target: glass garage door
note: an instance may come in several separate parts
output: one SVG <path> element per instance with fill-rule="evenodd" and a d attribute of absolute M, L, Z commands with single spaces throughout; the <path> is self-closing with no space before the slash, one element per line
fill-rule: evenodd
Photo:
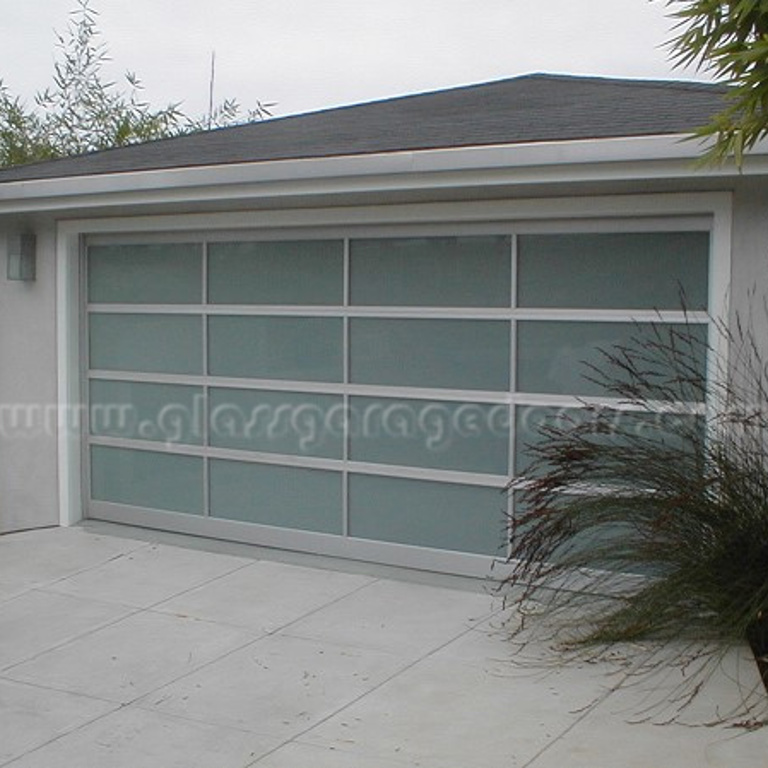
<path fill-rule="evenodd" d="M 429 554 L 435 564 L 446 553 L 485 558 L 503 556 L 510 502 L 502 491 L 512 474 L 525 467 L 525 445 L 535 439 L 535 423 L 606 395 L 581 375 L 600 349 L 641 334 L 651 321 L 682 324 L 681 295 L 685 296 L 689 332 L 706 337 L 710 234 L 705 231 L 518 233 L 510 230 L 478 234 L 317 238 L 95 239 L 88 243 L 85 268 L 88 514 L 93 517 L 399 563 L 401 552 Z"/>

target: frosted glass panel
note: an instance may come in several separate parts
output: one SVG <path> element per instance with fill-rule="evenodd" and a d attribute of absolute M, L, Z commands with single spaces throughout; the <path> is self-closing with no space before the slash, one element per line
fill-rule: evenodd
<path fill-rule="evenodd" d="M 634 526 L 618 523 L 603 523 L 569 535 L 561 546 L 554 549 L 549 559 L 556 563 L 563 563 L 567 558 L 584 557 L 584 552 L 590 552 L 590 567 L 597 569 L 649 576 L 661 575 L 662 571 L 652 564 L 624 563 L 620 565 L 615 560 L 611 561 L 598 556 L 598 551 L 616 543 L 624 551 L 632 551 L 647 544 Z M 554 506 L 577 505 L 581 502 L 589 504 L 595 497 L 573 495 L 569 496 L 562 495 L 552 501 Z M 515 502 L 515 516 L 520 517 L 526 514 L 530 508 L 524 503 L 524 493 L 514 494 Z M 618 495 L 611 499 L 612 504 L 620 509 L 623 500 Z M 637 515 L 636 507 L 633 512 L 628 514 Z M 605 503 L 605 498 L 601 498 L 601 505 Z"/>
<path fill-rule="evenodd" d="M 509 387 L 510 325 L 504 321 L 446 320 L 380 320 L 355 318 L 351 320 L 351 379 L 353 383 L 477 390 L 507 391 Z"/>
<path fill-rule="evenodd" d="M 350 535 L 355 537 L 457 551 L 490 555 L 502 555 L 505 542 L 506 508 L 506 497 L 500 489 L 363 475 L 351 475 L 349 482 Z"/>
<path fill-rule="evenodd" d="M 209 362 L 210 374 L 220 376 L 269 379 L 340 382 L 343 377 L 343 324 L 341 318 L 216 316 L 209 319 Z"/>
<path fill-rule="evenodd" d="M 91 369 L 188 374 L 202 374 L 202 321 L 200 317 L 188 315 L 114 314 L 92 313 L 89 317 L 89 344 Z"/>
<path fill-rule="evenodd" d="M 195 514 L 203 514 L 203 459 L 149 451 L 141 451 L 101 446 L 91 446 L 91 476 L 92 498 L 96 500 L 152 509 L 160 509 Z"/>
<path fill-rule="evenodd" d="M 208 260 L 209 299 L 211 303 L 283 305 L 341 305 L 343 301 L 343 241 L 232 242 L 210 244 Z"/>
<path fill-rule="evenodd" d="M 510 239 L 503 236 L 478 236 L 474 237 L 447 237 L 352 240 L 350 244 L 351 282 L 351 303 L 359 305 L 403 306 L 488 307 L 510 307 Z"/>
<path fill-rule="evenodd" d="M 589 438 L 620 446 L 626 442 L 622 436 L 633 435 L 643 438 L 640 446 L 647 441 L 662 447 L 693 452 L 699 450 L 703 445 L 705 430 L 704 420 L 700 417 L 685 414 L 618 411 L 607 412 L 600 423 L 606 425 L 610 431 Z M 517 406 L 516 411 L 516 431 L 515 470 L 518 474 L 530 468 L 533 457 L 528 449 L 547 441 L 547 437 L 541 433 L 541 427 L 567 431 L 587 419 L 592 422 L 596 417 L 583 409 L 546 407 L 542 406 Z"/>
<path fill-rule="evenodd" d="M 271 453 L 314 456 L 341 459 L 343 454 L 343 399 L 339 396 L 267 391 L 217 388 L 210 391 L 210 444 L 219 447 Z"/>
<path fill-rule="evenodd" d="M 176 385 L 119 381 L 91 380 L 90 385 L 90 432 L 94 435 L 199 445 L 203 443 L 204 405 L 202 388 Z"/>
<path fill-rule="evenodd" d="M 359 461 L 506 475 L 508 471 L 509 406 L 504 405 L 487 405 L 474 403 L 442 402 L 424 400 L 353 397 L 351 401 L 351 425 L 350 458 Z"/>
<path fill-rule="evenodd" d="M 165 243 L 161 244 L 114 245 L 92 246 L 88 248 L 88 293 L 90 302 L 117 303 L 201 304 L 202 300 L 202 246 L 198 244 Z"/>
<path fill-rule="evenodd" d="M 518 262 L 518 303 L 520 307 L 626 309 L 680 309 L 683 292 L 687 309 L 704 311 L 707 307 L 708 285 L 709 233 L 703 232 L 657 233 L 572 234 L 526 235 L 519 237 Z"/>
<path fill-rule="evenodd" d="M 605 389 L 585 377 L 593 375 L 586 366 L 590 364 L 605 368 L 600 350 L 609 350 L 617 345 L 637 347 L 637 342 L 652 335 L 654 327 L 648 324 L 548 321 L 526 321 L 518 323 L 517 332 L 518 338 L 517 387 L 520 392 L 605 396 Z M 695 365 L 703 379 L 705 375 L 705 345 L 707 337 L 707 326 L 695 326 L 669 325 L 681 333 L 689 333 L 696 342 Z M 660 364 L 654 364 L 660 373 L 668 373 L 669 369 Z"/>
<path fill-rule="evenodd" d="M 281 527 L 336 534 L 342 534 L 342 481 L 340 473 L 300 468 L 272 466 L 233 461 L 211 460 L 210 472 L 211 516 L 215 517 Z"/>

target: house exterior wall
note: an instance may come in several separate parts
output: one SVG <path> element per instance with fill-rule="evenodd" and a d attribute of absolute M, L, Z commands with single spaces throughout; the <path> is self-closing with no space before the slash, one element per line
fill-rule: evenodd
<path fill-rule="evenodd" d="M 56 273 L 54 256 L 55 230 L 53 224 L 33 227 L 37 237 L 37 276 L 34 282 L 9 281 L 6 277 L 7 239 L 11 227 L 0 227 L 0 532 L 56 525 L 59 519 L 58 510 L 56 383 L 56 338 L 55 305 Z"/>
<path fill-rule="evenodd" d="M 496 232 L 503 222 L 521 222 L 534 230 L 570 232 L 579 219 L 587 231 L 607 225 L 628 231 L 659 226 L 673 231 L 682 226 L 707 229 L 713 221 L 717 236 L 717 264 L 728 263 L 730 235 L 730 198 L 726 195 L 651 195 L 573 195 L 566 198 L 486 201 L 469 200 L 459 203 L 293 209 L 284 208 L 279 211 L 147 215 L 138 217 L 95 218 L 82 211 L 83 217 L 59 222 L 57 246 L 60 266 L 65 258 L 71 259 L 69 269 L 60 269 L 58 292 L 59 345 L 63 344 L 61 327 L 77 325 L 77 316 L 66 309 L 67 280 L 77 288 L 77 256 L 84 241 L 91 244 L 98 241 L 145 240 L 148 234 L 172 240 L 188 232 L 206 233 L 205 238 L 217 232 L 226 239 L 232 231 L 279 229 L 280 233 L 321 228 L 326 236 L 333 229 L 355 227 L 358 234 L 420 232 L 433 234 L 439 230 L 489 228 Z M 487 574 L 488 556 L 458 553 L 448 560 L 441 548 L 397 551 L 387 542 L 367 542 L 353 553 L 340 537 L 291 530 L 290 538 L 277 528 L 246 534 L 242 523 L 189 515 L 177 516 L 168 528 L 194 534 L 250 541 L 264 545 L 320 552 L 327 554 L 460 573 Z M 77 467 L 81 454 L 75 438 L 66 450 L 67 440 L 59 440 L 62 484 L 59 488 L 63 523 L 76 522 L 87 507 L 92 517 L 155 527 L 166 523 L 150 510 L 134 506 L 129 519 L 108 500 L 99 499 L 99 510 L 86 500 L 89 483 L 82 484 L 82 474 L 89 469 L 87 460 Z M 76 334 L 69 333 L 73 351 L 61 353 L 58 368 L 60 375 L 69 356 L 74 361 L 71 385 L 64 389 L 78 396 Z M 87 443 L 117 447 L 112 438 L 100 436 Z M 84 299 L 73 291 L 69 304 L 76 309 Z M 656 311 L 647 309 L 648 320 L 657 319 Z M 723 288 L 722 271 L 718 266 L 718 285 Z M 104 307 L 89 307 L 90 312 L 104 312 Z M 84 498 L 76 498 L 79 485 Z M 719 300 L 714 297 L 712 306 L 719 307 Z M 500 488 L 506 475 L 497 480 Z M 59 386 L 59 399 L 65 395 Z"/>
<path fill-rule="evenodd" d="M 734 196 L 733 215 L 732 265 L 729 325 L 735 329 L 737 320 L 749 325 L 762 351 L 764 361 L 768 361 L 768 295 L 768 187 L 763 180 L 747 180 L 737 186 Z"/>
<path fill-rule="evenodd" d="M 76 487 L 79 482 L 71 467 L 79 468 L 78 439 L 70 441 L 73 460 L 69 469 L 60 461 L 66 450 L 57 431 L 56 403 L 62 398 L 61 382 L 62 360 L 57 360 L 57 349 L 61 349 L 61 324 L 74 322 L 71 310 L 66 319 L 60 302 L 66 281 L 77 282 L 76 270 L 77 232 L 91 230 L 95 219 L 90 219 L 88 210 L 68 212 L 68 218 L 81 214 L 85 226 L 49 220 L 33 227 L 38 239 L 37 280 L 33 283 L 8 282 L 5 277 L 6 237 L 12 226 L 0 226 L 0 401 L 3 419 L 0 428 L 0 532 L 58 524 L 60 520 L 76 522 L 82 506 Z M 760 180 L 741 179 L 735 186 L 732 209 L 730 303 L 732 320 L 747 307 L 755 304 L 752 294 L 758 286 L 765 286 L 768 262 L 768 190 Z M 69 269 L 56 269 L 57 247 L 59 260 L 64 240 L 68 237 L 72 256 Z M 95 231 L 119 231 L 133 228 L 130 218 L 114 219 L 109 227 L 95 226 Z M 60 500 L 67 495 L 61 480 L 69 472 L 73 503 L 68 513 Z M 582 217 L 592 202 L 589 195 L 571 196 Z M 242 226 L 241 220 L 267 220 L 265 215 L 238 215 L 231 226 Z M 11 429 L 13 416 L 30 420 L 25 430 Z M 519 215 L 525 219 L 538 204 L 534 200 L 525 202 Z M 627 207 L 624 216 L 649 215 L 646 210 Z M 768 322 L 761 316 L 762 328 L 768 349 Z M 78 301 L 72 307 L 76 323 Z M 206 214 L 202 214 L 203 227 L 209 223 Z M 70 366 L 76 370 L 79 363 L 73 358 Z M 469 201 L 467 210 L 479 204 Z M 692 191 L 689 179 L 685 191 Z M 177 225 L 182 231 L 191 225 Z M 66 511 L 60 518 L 60 506 Z M 554 184 L 550 193 L 558 192 Z"/>

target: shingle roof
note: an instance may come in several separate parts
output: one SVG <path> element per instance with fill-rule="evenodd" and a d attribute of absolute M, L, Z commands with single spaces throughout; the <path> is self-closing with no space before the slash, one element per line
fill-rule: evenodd
<path fill-rule="evenodd" d="M 724 87 L 705 83 L 619 79 L 543 74 L 533 74 L 486 83 L 387 99 L 182 136 L 74 157 L 0 170 L 0 182 L 235 163 L 366 154 L 410 150 L 617 137 L 687 133 L 701 125 L 723 106 Z"/>

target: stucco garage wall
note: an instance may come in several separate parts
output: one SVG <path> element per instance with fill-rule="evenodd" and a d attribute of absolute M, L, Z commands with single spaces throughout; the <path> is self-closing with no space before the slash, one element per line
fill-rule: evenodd
<path fill-rule="evenodd" d="M 747 180 L 738 186 L 734 195 L 731 288 L 731 324 L 738 318 L 743 322 L 750 320 L 764 354 L 764 360 L 768 361 L 768 285 L 768 190 L 764 182 Z"/>
<path fill-rule="evenodd" d="M 35 228 L 37 235 L 37 279 L 33 282 L 8 282 L 6 275 L 8 227 L 0 227 L 0 532 L 58 524 L 57 487 L 56 384 L 54 227 Z"/>

